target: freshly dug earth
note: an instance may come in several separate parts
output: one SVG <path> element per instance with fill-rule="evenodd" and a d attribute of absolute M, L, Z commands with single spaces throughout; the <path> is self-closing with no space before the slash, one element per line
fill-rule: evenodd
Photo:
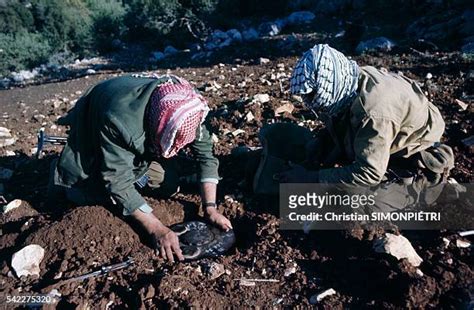
<path fill-rule="evenodd" d="M 66 112 L 82 92 L 99 81 L 121 73 L 98 75 L 62 82 L 1 91 L 1 103 L 3 115 L 2 127 L 10 128 L 19 141 L 5 149 L 15 151 L 17 155 L 0 158 L 0 167 L 15 169 L 15 175 L 5 186 L 7 199 L 20 198 L 24 200 L 22 206 L 1 217 L 2 233 L 0 237 L 1 265 L 0 278 L 2 295 L 39 293 L 59 279 L 65 279 L 100 269 L 104 265 L 120 262 L 132 256 L 136 262 L 133 267 L 81 282 L 73 282 L 57 288 L 62 295 L 58 308 L 70 307 L 79 309 L 146 308 L 205 306 L 219 308 L 226 306 L 256 307 L 310 306 L 310 297 L 331 287 L 338 292 L 315 305 L 321 309 L 371 307 L 376 308 L 468 308 L 474 297 L 472 248 L 458 248 L 455 244 L 460 237 L 453 231 L 402 231 L 425 262 L 419 267 L 423 275 L 407 263 L 372 251 L 372 242 L 382 231 L 314 231 L 310 233 L 279 231 L 278 201 L 253 195 L 249 189 L 244 167 L 246 163 L 243 157 L 231 155 L 231 150 L 240 145 L 259 146 L 257 134 L 263 124 L 276 121 L 300 122 L 312 128 L 319 126 L 310 113 L 289 96 L 287 81 L 297 57 L 280 57 L 262 65 L 256 65 L 257 59 L 249 56 L 246 60 L 234 59 L 231 63 L 202 67 L 180 68 L 170 71 L 195 83 L 209 100 L 212 111 L 212 123 L 217 139 L 215 150 L 221 161 L 220 173 L 223 178 L 219 186 L 220 209 L 232 220 L 238 242 L 227 256 L 194 262 L 169 264 L 157 259 L 147 236 L 117 210 L 109 210 L 101 206 L 75 207 L 67 205 L 53 206 L 46 203 L 44 197 L 50 161 L 60 149 L 56 147 L 49 148 L 50 154 L 40 161 L 27 158 L 36 143 L 36 130 L 43 125 L 49 134 L 65 135 L 65 129 L 53 125 L 58 116 Z M 460 182 L 473 182 L 472 152 L 460 141 L 472 135 L 472 78 L 473 73 L 469 63 L 459 55 L 438 53 L 429 56 L 417 54 L 377 55 L 356 58 L 359 63 L 385 67 L 392 71 L 400 71 L 421 83 L 432 101 L 441 109 L 447 124 L 444 141 L 453 147 L 456 155 L 456 166 L 452 175 Z M 173 199 L 146 198 L 156 214 L 166 225 L 199 218 L 197 189 L 191 184 Z M 32 242 L 46 249 L 39 278 L 16 279 L 13 275 L 10 263 L 11 255 Z M 227 272 L 213 280 L 204 270 L 213 261 L 222 264 Z M 274 109 L 288 102 L 296 104 L 295 111 L 275 117 Z M 241 278 L 274 279 L 278 282 L 256 282 L 255 286 L 245 286 Z M 252 96 L 259 93 L 270 95 L 270 103 L 251 102 Z M 455 98 L 471 104 L 467 110 L 460 110 Z M 295 267 L 295 272 L 285 276 L 285 271 Z M 231 133 L 238 129 L 245 131 L 235 136 Z M 450 240 L 450 244 L 446 246 L 443 238 Z M 434 77 L 425 79 L 428 72 Z"/>

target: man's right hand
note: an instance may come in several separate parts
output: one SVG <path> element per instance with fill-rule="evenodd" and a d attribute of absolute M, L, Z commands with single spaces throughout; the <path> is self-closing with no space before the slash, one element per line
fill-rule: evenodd
<path fill-rule="evenodd" d="M 162 258 L 171 262 L 174 262 L 174 258 L 173 253 L 180 261 L 184 260 L 181 249 L 180 248 L 178 236 L 173 231 L 166 227 L 157 231 L 152 233 L 155 245 L 157 250 L 159 250 L 159 253 Z"/>
<path fill-rule="evenodd" d="M 178 236 L 166 226 L 162 224 L 160 220 L 151 213 L 146 213 L 141 211 L 137 209 L 131 214 L 133 218 L 137 220 L 148 233 L 152 236 L 155 249 L 158 250 L 161 257 L 166 260 L 167 259 L 172 262 L 174 262 L 173 253 L 180 260 L 184 260 L 179 244 Z"/>

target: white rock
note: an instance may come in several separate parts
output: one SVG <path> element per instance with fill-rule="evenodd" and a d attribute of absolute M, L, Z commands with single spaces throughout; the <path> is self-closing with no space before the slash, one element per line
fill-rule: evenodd
<path fill-rule="evenodd" d="M 259 57 L 259 63 L 260 65 L 265 64 L 270 62 L 270 59 L 261 57 L 260 59 Z"/>
<path fill-rule="evenodd" d="M 472 245 L 471 244 L 470 242 L 457 239 L 456 242 L 456 246 L 459 248 L 468 248 Z"/>
<path fill-rule="evenodd" d="M 428 80 L 433 78 L 433 75 L 431 73 L 427 73 L 425 78 L 428 79 Z"/>
<path fill-rule="evenodd" d="M 292 113 L 294 109 L 294 105 L 290 103 L 287 103 L 275 109 L 274 114 L 275 112 L 275 116 L 286 112 L 290 114 Z"/>
<path fill-rule="evenodd" d="M 416 270 L 416 274 L 421 277 L 425 276 L 424 275 L 424 274 L 418 267 Z"/>
<path fill-rule="evenodd" d="M 252 112 L 250 110 L 246 115 L 245 117 L 247 122 L 250 122 L 255 119 L 255 118 Z"/>
<path fill-rule="evenodd" d="M 236 129 L 238 130 L 232 131 L 232 135 L 235 137 L 236 137 L 241 134 L 244 133 L 245 133 L 245 131 L 241 129 Z"/>
<path fill-rule="evenodd" d="M 18 199 L 14 199 L 16 200 L 11 201 L 6 205 L 3 208 L 3 213 L 6 213 L 10 211 L 19 207 L 21 206 L 22 200 Z"/>
<path fill-rule="evenodd" d="M 288 268 L 284 271 L 284 277 L 287 277 L 295 273 L 296 273 L 297 269 L 296 271 L 296 266 L 292 266 Z"/>
<path fill-rule="evenodd" d="M 11 75 L 13 80 L 18 83 L 24 82 L 24 81 L 33 79 L 34 78 L 38 75 L 38 71 L 34 69 L 35 70 L 30 71 L 26 70 L 21 70 L 18 72 L 12 72 Z"/>
<path fill-rule="evenodd" d="M 11 145 L 15 143 L 16 141 L 16 139 L 11 135 L 10 130 L 4 127 L 0 127 L 0 147 L 3 147 Z"/>
<path fill-rule="evenodd" d="M 376 252 L 389 254 L 397 258 L 398 260 L 403 259 L 407 259 L 409 263 L 416 267 L 417 267 L 423 262 L 422 258 L 418 255 L 408 239 L 401 235 L 397 235 L 386 233 L 384 237 L 376 240 L 375 239 L 373 247 Z"/>
<path fill-rule="evenodd" d="M 270 96 L 267 94 L 257 94 L 253 97 L 253 101 L 260 103 L 265 103 L 270 101 Z"/>
<path fill-rule="evenodd" d="M 39 266 L 44 256 L 44 249 L 40 245 L 32 244 L 25 247 L 19 251 L 13 254 L 11 264 L 17 276 L 17 277 L 33 275 L 39 276 L 40 270 Z"/>
<path fill-rule="evenodd" d="M 461 108 L 461 110 L 465 111 L 469 106 L 468 104 L 458 99 L 455 99 L 455 103 Z"/>
<path fill-rule="evenodd" d="M 204 266 L 206 274 L 208 275 L 211 280 L 217 279 L 225 273 L 225 269 L 223 265 L 218 263 L 213 262 L 208 265 Z"/>
<path fill-rule="evenodd" d="M 86 72 L 86 74 L 90 75 L 95 74 L 96 74 L 96 70 L 92 69 L 87 69 Z"/>
<path fill-rule="evenodd" d="M 16 153 L 12 151 L 8 150 L 6 150 L 5 153 L 6 156 L 16 156 Z"/>
<path fill-rule="evenodd" d="M 444 244 L 444 247 L 447 248 L 448 248 L 449 244 L 450 244 L 450 240 L 444 237 L 442 240 Z"/>
<path fill-rule="evenodd" d="M 61 297 L 62 295 L 57 289 L 53 289 L 47 294 L 54 297 Z"/>
<path fill-rule="evenodd" d="M 318 294 L 311 296 L 310 301 L 311 304 L 316 304 L 325 298 L 332 295 L 336 294 L 336 292 L 334 289 L 330 288 Z"/>
<path fill-rule="evenodd" d="M 0 179 L 2 180 L 6 180 L 10 179 L 13 174 L 14 171 L 10 169 L 0 167 Z"/>

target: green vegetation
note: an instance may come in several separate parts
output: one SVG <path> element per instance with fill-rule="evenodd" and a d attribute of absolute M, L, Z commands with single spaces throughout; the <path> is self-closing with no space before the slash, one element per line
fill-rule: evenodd
<path fill-rule="evenodd" d="M 118 46 L 117 42 L 138 42 L 156 48 L 161 48 L 168 44 L 173 44 L 180 48 L 193 37 L 189 29 L 195 30 L 194 34 L 202 32 L 203 26 L 202 20 L 215 27 L 229 27 L 240 17 L 246 17 L 281 14 L 286 14 L 288 0 L 129 0 L 0 0 L 0 72 L 0 76 L 12 70 L 26 69 L 48 61 L 53 62 L 63 58 L 56 55 L 75 55 L 81 57 L 109 51 Z M 267 8 L 264 13 L 261 8 Z"/>

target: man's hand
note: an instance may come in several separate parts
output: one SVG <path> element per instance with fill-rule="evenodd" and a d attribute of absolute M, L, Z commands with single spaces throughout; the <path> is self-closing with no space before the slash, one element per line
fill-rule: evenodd
<path fill-rule="evenodd" d="M 174 258 L 173 253 L 180 261 L 184 260 L 181 249 L 180 248 L 178 236 L 171 230 L 165 226 L 166 229 L 161 229 L 152 234 L 153 236 L 157 251 L 159 249 L 160 254 L 163 259 L 167 259 L 171 262 L 174 263 Z"/>
<path fill-rule="evenodd" d="M 310 171 L 300 165 L 294 164 L 290 162 L 290 169 L 286 171 L 279 173 L 278 176 L 279 181 L 285 183 L 314 183 L 318 182 L 318 175 L 317 171 Z"/>
<path fill-rule="evenodd" d="M 228 231 L 233 228 L 230 221 L 223 215 L 218 212 L 216 208 L 212 207 L 207 207 L 205 211 L 205 215 L 208 220 L 213 224 L 217 226 L 225 231 Z"/>
<path fill-rule="evenodd" d="M 179 244 L 179 241 L 177 235 L 167 227 L 161 223 L 162 222 L 151 213 L 145 213 L 140 210 L 136 210 L 130 215 L 139 222 L 144 229 L 152 236 L 154 245 L 157 251 L 159 250 L 161 257 L 166 260 L 167 259 L 172 262 L 174 262 L 173 252 L 179 260 L 184 260 Z"/>

